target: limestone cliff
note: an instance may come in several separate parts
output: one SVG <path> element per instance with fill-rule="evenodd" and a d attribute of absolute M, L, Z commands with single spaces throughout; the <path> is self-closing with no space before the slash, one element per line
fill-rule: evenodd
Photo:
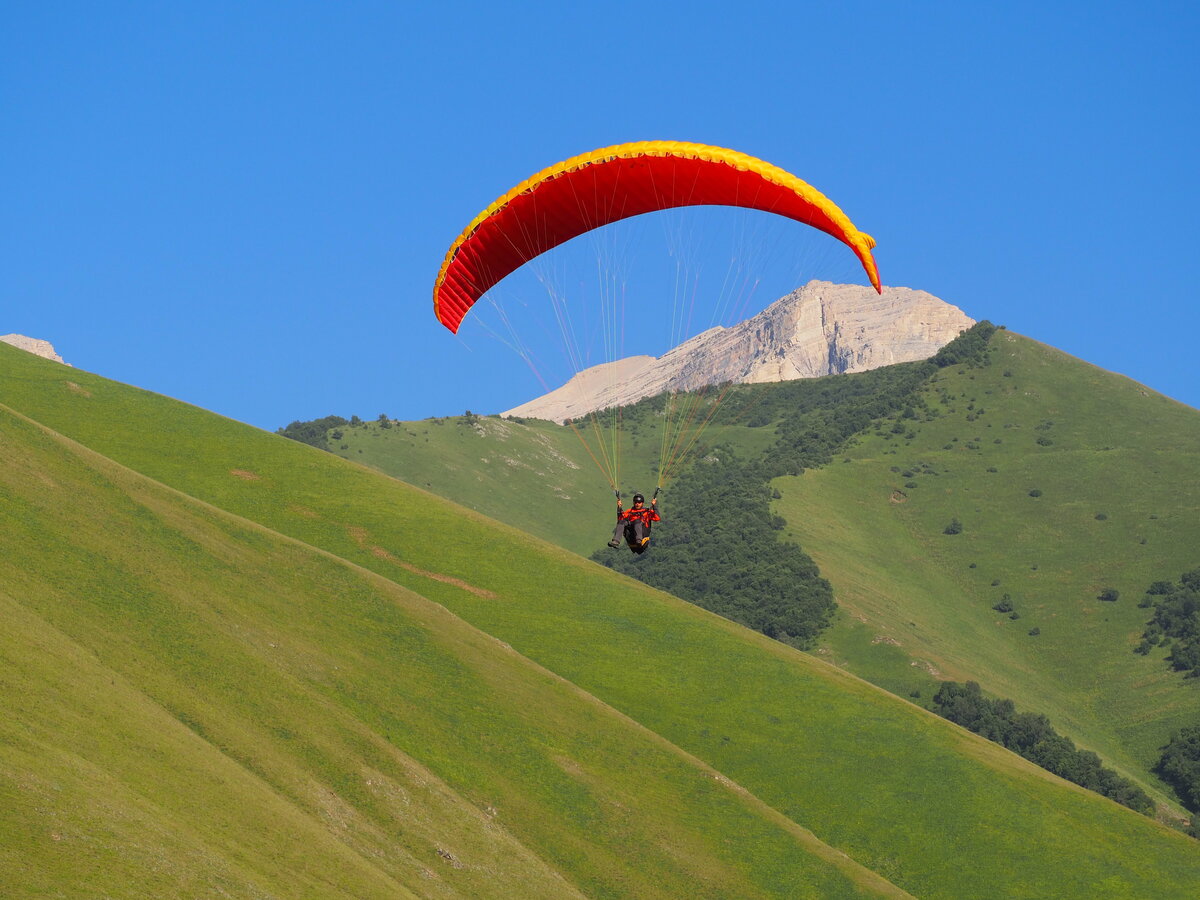
<path fill-rule="evenodd" d="M 67 365 L 63 359 L 59 356 L 50 342 L 44 340 L 32 338 L 17 334 L 0 335 L 0 342 L 4 342 L 18 348 L 42 357 Z"/>
<path fill-rule="evenodd" d="M 504 414 L 561 421 L 599 409 L 626 404 L 670 390 L 693 390 L 705 385 L 730 381 L 745 383 L 771 382 L 866 370 L 893 364 L 927 358 L 975 322 L 959 309 L 927 292 L 886 286 L 879 295 L 871 287 L 812 281 L 737 326 L 713 328 L 696 336 L 659 357 L 634 356 L 583 370 L 561 387 Z"/>

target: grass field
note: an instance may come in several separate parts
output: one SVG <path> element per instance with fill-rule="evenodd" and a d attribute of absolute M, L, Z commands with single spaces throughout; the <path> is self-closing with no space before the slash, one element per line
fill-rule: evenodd
<path fill-rule="evenodd" d="M 0 347 L 0 401 L 100 455 L 43 434 L 52 447 L 16 455 L 33 461 L 9 468 L 6 494 L 22 495 L 4 558 L 24 587 L 5 597 L 96 661 L 98 678 L 129 683 L 181 738 L 200 743 L 319 824 L 331 857 L 369 832 L 391 847 L 387 810 L 413 767 L 469 808 L 457 828 L 489 834 L 489 806 L 510 840 L 527 850 L 528 877 L 553 886 L 553 871 L 589 896 L 828 895 L 899 888 L 921 897 L 1187 897 L 1200 879 L 1200 858 L 1189 838 L 1075 787 L 851 675 L 460 507 L 332 456 L 169 400 Z M 145 779 L 148 759 L 185 769 L 143 737 L 146 753 L 119 753 L 120 717 L 61 733 L 31 704 L 7 715 L 22 730 L 32 720 L 46 736 L 4 767 L 15 795 L 81 733 L 94 731 L 111 749 L 86 760 L 92 771 L 123 770 L 118 781 Z M 208 847 L 222 827 L 200 801 L 184 808 L 146 787 L 146 816 Z M 465 879 L 495 868 L 459 869 L 412 836 L 413 869 L 396 862 L 384 876 L 437 896 L 414 866 Z M 125 795 L 81 793 L 75 814 L 125 821 Z M 66 663 L 4 693 L 19 700 L 46 682 L 75 684 Z M 288 879 L 289 861 L 254 861 L 238 863 L 264 884 Z M 8 834 L 32 832 L 43 802 L 35 799 L 4 819 Z M 71 480 L 38 459 L 53 452 L 90 460 Z M 14 658 L 47 640 L 32 632 L 5 645 Z M 59 765 L 58 777 L 79 792 L 99 790 Z M 381 875 L 351 858 L 340 863 L 363 880 Z M 87 705 L 83 684 L 63 694 L 68 708 Z M 42 476 L 64 487 L 59 505 L 47 498 Z M 363 768 L 386 775 L 378 798 Z M 95 860 L 115 885 L 120 863 Z M 178 855 L 165 843 L 149 855 L 174 861 Z M 264 835 L 289 844 L 289 832 L 267 826 Z M 255 681 L 274 673 L 277 691 Z M 52 509 L 79 510 L 58 522 Z M 184 862 L 178 879 L 201 870 Z M 145 482 L 102 456 L 154 480 Z"/>

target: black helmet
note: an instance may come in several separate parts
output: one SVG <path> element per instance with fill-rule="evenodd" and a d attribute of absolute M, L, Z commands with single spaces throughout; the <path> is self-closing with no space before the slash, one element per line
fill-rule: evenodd
<path fill-rule="evenodd" d="M 635 493 L 633 496 L 633 502 L 645 502 L 644 494 L 639 493 Z"/>

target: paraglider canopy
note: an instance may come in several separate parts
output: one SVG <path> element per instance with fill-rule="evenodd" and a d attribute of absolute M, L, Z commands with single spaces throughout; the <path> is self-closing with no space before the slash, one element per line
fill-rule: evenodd
<path fill-rule="evenodd" d="M 881 291 L 879 276 L 871 251 L 876 241 L 857 229 L 835 204 L 801 179 L 760 159 L 732 150 L 686 142 L 650 141 L 617 145 L 577 156 L 548 168 L 513 188 L 480 213 L 451 245 L 434 285 L 434 313 L 449 330 L 456 333 L 467 311 L 489 289 L 526 262 L 582 233 L 616 221 L 658 210 L 697 205 L 719 205 L 756 209 L 784 216 L 819 229 L 842 241 L 855 252 L 876 291 Z"/>

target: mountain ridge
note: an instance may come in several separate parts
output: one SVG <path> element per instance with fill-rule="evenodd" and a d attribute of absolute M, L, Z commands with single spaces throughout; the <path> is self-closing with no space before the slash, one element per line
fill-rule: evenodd
<path fill-rule="evenodd" d="M 667 391 L 692 391 L 723 382 L 756 384 L 864 371 L 896 363 L 926 359 L 975 322 L 958 308 L 924 291 L 885 286 L 879 295 L 870 287 L 813 280 L 779 299 L 759 313 L 734 326 L 715 326 L 689 339 L 658 357 L 636 356 L 597 365 L 581 371 L 560 388 L 511 409 L 501 415 L 561 422 L 607 408 L 627 405 Z"/>

